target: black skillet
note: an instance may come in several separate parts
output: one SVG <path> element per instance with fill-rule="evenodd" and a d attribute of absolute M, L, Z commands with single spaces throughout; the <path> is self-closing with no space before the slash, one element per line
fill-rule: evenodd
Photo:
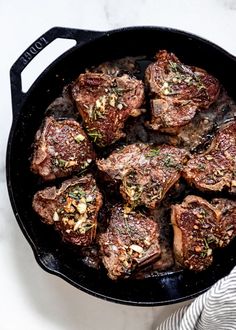
<path fill-rule="evenodd" d="M 41 187 L 39 181 L 29 172 L 29 160 L 31 148 L 35 133 L 43 119 L 45 109 L 55 98 L 61 94 L 63 87 L 74 79 L 86 68 L 104 61 L 129 56 L 136 56 L 145 55 L 152 59 L 157 49 L 166 49 L 175 53 L 184 63 L 202 67 L 217 77 L 225 87 L 232 98 L 236 99 L 236 59 L 227 52 L 210 42 L 191 34 L 167 28 L 153 27 L 135 27 L 106 32 L 99 32 L 57 27 L 51 29 L 33 43 L 20 57 L 13 65 L 10 72 L 13 114 L 13 121 L 8 143 L 6 166 L 8 189 L 12 206 L 18 223 L 32 248 L 38 263 L 46 271 L 62 278 L 81 290 L 98 297 L 119 303 L 144 306 L 161 305 L 174 303 L 195 297 L 206 290 L 219 279 L 228 274 L 236 263 L 235 241 L 227 248 L 217 253 L 214 264 L 208 270 L 198 274 L 186 271 L 170 272 L 163 275 L 141 280 L 127 280 L 115 282 L 108 279 L 104 270 L 97 271 L 84 265 L 77 253 L 61 242 L 60 238 L 54 233 L 53 229 L 41 223 L 32 210 L 31 203 L 33 194 Z M 76 45 L 53 62 L 38 78 L 27 93 L 22 93 L 21 78 L 21 73 L 31 60 L 44 48 L 57 38 L 76 39 Z"/>

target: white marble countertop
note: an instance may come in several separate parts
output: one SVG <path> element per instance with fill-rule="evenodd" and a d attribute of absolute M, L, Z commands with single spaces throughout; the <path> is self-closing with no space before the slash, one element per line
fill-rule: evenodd
<path fill-rule="evenodd" d="M 119 305 L 103 301 L 79 291 L 62 280 L 43 271 L 38 265 L 28 244 L 22 234 L 14 218 L 9 201 L 6 187 L 5 170 L 5 155 L 8 135 L 11 123 L 11 104 L 9 78 L 9 69 L 18 56 L 35 40 L 52 26 L 61 26 L 99 30 L 107 30 L 125 26 L 144 25 L 155 25 L 173 27 L 195 33 L 215 42 L 236 56 L 236 0 L 121 0 L 117 1 L 101 0 L 65 0 L 42 0 L 37 2 L 28 0 L 0 1 L 1 53 L 0 67 L 1 91 L 1 113 L 3 117 L 0 123 L 0 256 L 1 263 L 0 280 L 0 330 L 12 329 L 37 330 L 45 329 L 50 330 L 92 330 L 96 329 L 131 330 L 151 330 L 177 308 L 182 304 L 168 306 L 148 308 L 141 308 Z M 51 56 L 43 56 L 41 63 L 37 63 L 37 70 L 42 70 L 49 60 L 57 56 L 57 50 L 52 50 Z M 35 76 L 30 72 L 26 72 L 24 77 L 28 86 Z"/>

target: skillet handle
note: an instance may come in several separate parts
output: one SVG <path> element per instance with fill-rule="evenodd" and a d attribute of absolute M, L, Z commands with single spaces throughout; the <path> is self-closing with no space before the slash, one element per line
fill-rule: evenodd
<path fill-rule="evenodd" d="M 46 47 L 53 41 L 58 38 L 73 39 L 77 41 L 77 45 L 73 46 L 75 47 L 79 44 L 83 44 L 93 40 L 100 36 L 105 35 L 105 32 L 101 32 L 75 29 L 59 27 L 54 27 L 41 36 L 25 50 L 13 65 L 10 70 L 11 93 L 12 99 L 13 118 L 18 114 L 27 94 L 22 91 L 21 73 L 30 62 L 35 57 Z"/>

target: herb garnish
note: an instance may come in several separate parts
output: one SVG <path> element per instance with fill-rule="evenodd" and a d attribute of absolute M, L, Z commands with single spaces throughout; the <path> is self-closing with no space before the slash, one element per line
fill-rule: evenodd
<path fill-rule="evenodd" d="M 70 192 L 69 191 L 68 196 L 74 199 L 77 199 L 78 198 L 78 194 L 72 193 L 74 192 Z"/>
<path fill-rule="evenodd" d="M 203 258 L 205 258 L 207 256 L 207 252 L 203 251 L 205 252 L 201 252 L 200 256 Z"/>
<path fill-rule="evenodd" d="M 206 90 L 206 87 L 202 82 L 200 78 L 201 77 L 198 77 L 197 73 L 193 72 L 191 69 L 184 65 L 180 63 L 172 62 L 174 61 L 169 61 L 169 69 L 175 74 L 175 78 L 173 78 L 173 82 L 176 83 L 184 83 L 188 85 L 188 86 L 192 85 L 197 87 L 198 92 L 202 90 Z"/>
<path fill-rule="evenodd" d="M 54 159 L 53 159 L 52 163 L 54 163 L 52 164 L 58 167 L 63 167 L 63 169 L 66 165 L 67 161 L 66 161 L 62 159 L 56 159 L 58 158 Z"/>
<path fill-rule="evenodd" d="M 212 243 L 214 243 L 218 240 L 214 237 L 213 236 L 209 237 L 208 236 L 207 241 L 208 245 Z"/>
<path fill-rule="evenodd" d="M 169 167 L 175 168 L 177 169 L 181 169 L 181 165 L 176 162 L 170 155 L 166 155 L 166 156 L 163 161 L 164 165 L 164 166 Z"/>
<path fill-rule="evenodd" d="M 169 66 L 170 70 L 176 73 L 178 73 L 178 72 L 189 76 L 188 79 L 189 80 L 191 80 L 192 77 L 195 76 L 194 72 L 186 66 L 180 63 L 174 62 L 170 60 L 169 62 Z M 187 77 L 184 78 L 187 79 Z"/>
<path fill-rule="evenodd" d="M 134 202 L 134 201 L 138 201 L 140 197 L 143 192 L 143 187 L 140 185 L 130 185 L 127 181 L 125 177 L 123 181 L 124 189 L 126 193 L 130 198 L 130 200 Z"/>
<path fill-rule="evenodd" d="M 95 141 L 96 143 L 97 139 L 101 139 L 102 137 L 101 133 L 95 130 L 96 129 L 90 129 L 92 130 L 88 130 L 88 134 L 92 139 L 94 143 Z"/>
<path fill-rule="evenodd" d="M 119 87 L 111 87 L 110 89 L 110 93 L 113 93 L 117 95 L 118 96 L 122 96 L 124 92 L 125 91 L 127 91 L 123 88 Z"/>
<path fill-rule="evenodd" d="M 164 160 L 164 165 L 167 167 L 175 167 L 175 162 L 173 162 L 173 159 L 169 156 L 167 156 Z"/>
<path fill-rule="evenodd" d="M 72 198 L 77 199 L 78 197 L 85 196 L 85 192 L 81 187 L 77 186 L 75 186 L 73 190 L 68 193 L 68 196 Z"/>
<path fill-rule="evenodd" d="M 149 152 L 144 156 L 149 157 L 154 157 L 159 155 L 160 151 L 159 149 L 150 149 Z"/>

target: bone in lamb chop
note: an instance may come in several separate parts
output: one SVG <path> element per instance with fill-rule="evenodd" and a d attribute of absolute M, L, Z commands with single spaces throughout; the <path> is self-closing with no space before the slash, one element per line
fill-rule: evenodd
<path fill-rule="evenodd" d="M 83 120 L 87 133 L 96 144 L 101 147 L 104 147 L 113 143 L 126 135 L 122 130 L 123 130 L 125 122 L 130 116 L 139 116 L 143 111 L 139 108 L 142 106 L 144 99 L 144 84 L 139 80 L 126 74 L 116 77 L 107 74 L 97 73 L 90 73 L 80 74 L 80 75 L 73 85 L 72 94 L 77 106 L 79 112 Z"/>
<path fill-rule="evenodd" d="M 236 122 L 232 121 L 222 126 L 213 139 L 210 146 L 204 153 L 192 156 L 192 157 L 188 162 L 183 172 L 184 178 L 191 184 L 200 190 L 205 191 L 221 191 L 225 188 L 231 193 L 236 193 Z"/>
<path fill-rule="evenodd" d="M 151 116 L 150 127 L 155 130 L 176 134 L 179 132 L 180 128 L 190 122 L 194 117 L 197 111 L 203 111 L 208 108 L 218 97 L 220 90 L 220 86 L 219 81 L 204 70 L 193 66 L 189 66 L 182 63 L 179 60 L 173 53 L 169 53 L 165 50 L 160 50 L 156 56 L 156 62 L 149 65 L 146 70 L 145 75 L 146 84 L 149 90 L 151 98 Z"/>
<path fill-rule="evenodd" d="M 233 201 L 225 199 L 213 199 L 211 203 L 200 197 L 191 195 L 188 195 L 181 204 L 172 205 L 171 221 L 173 225 L 174 233 L 174 252 L 176 261 L 186 268 L 196 271 L 202 271 L 211 265 L 213 261 L 213 250 L 218 247 L 223 247 L 229 244 L 236 235 L 236 201 Z"/>
<path fill-rule="evenodd" d="M 46 224 L 54 225 L 55 229 L 60 233 L 64 241 L 77 245 L 86 246 L 90 244 L 94 239 L 96 235 L 97 222 L 98 212 L 102 205 L 102 196 L 97 187 L 95 181 L 92 176 L 90 174 L 79 178 L 75 177 L 64 181 L 59 189 L 54 186 L 37 192 L 34 196 L 33 201 L 33 208 L 36 212 Z"/>
<path fill-rule="evenodd" d="M 31 163 L 31 169 L 34 173 L 40 175 L 45 180 L 51 180 L 60 177 L 68 176 L 74 172 L 78 172 L 86 168 L 95 158 L 95 154 L 92 145 L 80 124 L 73 119 L 61 120 L 56 120 L 52 117 L 47 117 L 41 127 L 36 134 L 34 145 L 34 151 Z"/>
<path fill-rule="evenodd" d="M 180 177 L 182 167 L 186 162 L 188 158 L 188 154 L 186 150 L 166 145 L 155 146 L 140 143 L 126 146 L 118 151 L 114 151 L 107 159 L 103 159 L 97 160 L 98 169 L 103 172 L 112 180 L 120 183 L 120 191 L 125 201 L 133 207 L 140 205 L 144 205 L 149 208 L 155 208 L 161 201 L 169 189 L 177 182 Z"/>
<path fill-rule="evenodd" d="M 112 279 L 115 280 L 119 278 L 128 277 L 137 269 L 155 261 L 160 256 L 159 235 L 157 223 L 140 212 L 136 212 L 132 211 L 127 214 L 123 205 L 114 205 L 111 211 L 111 216 L 109 225 L 106 232 L 101 234 L 99 240 L 101 254 L 103 263 L 108 272 L 108 276 Z"/>

